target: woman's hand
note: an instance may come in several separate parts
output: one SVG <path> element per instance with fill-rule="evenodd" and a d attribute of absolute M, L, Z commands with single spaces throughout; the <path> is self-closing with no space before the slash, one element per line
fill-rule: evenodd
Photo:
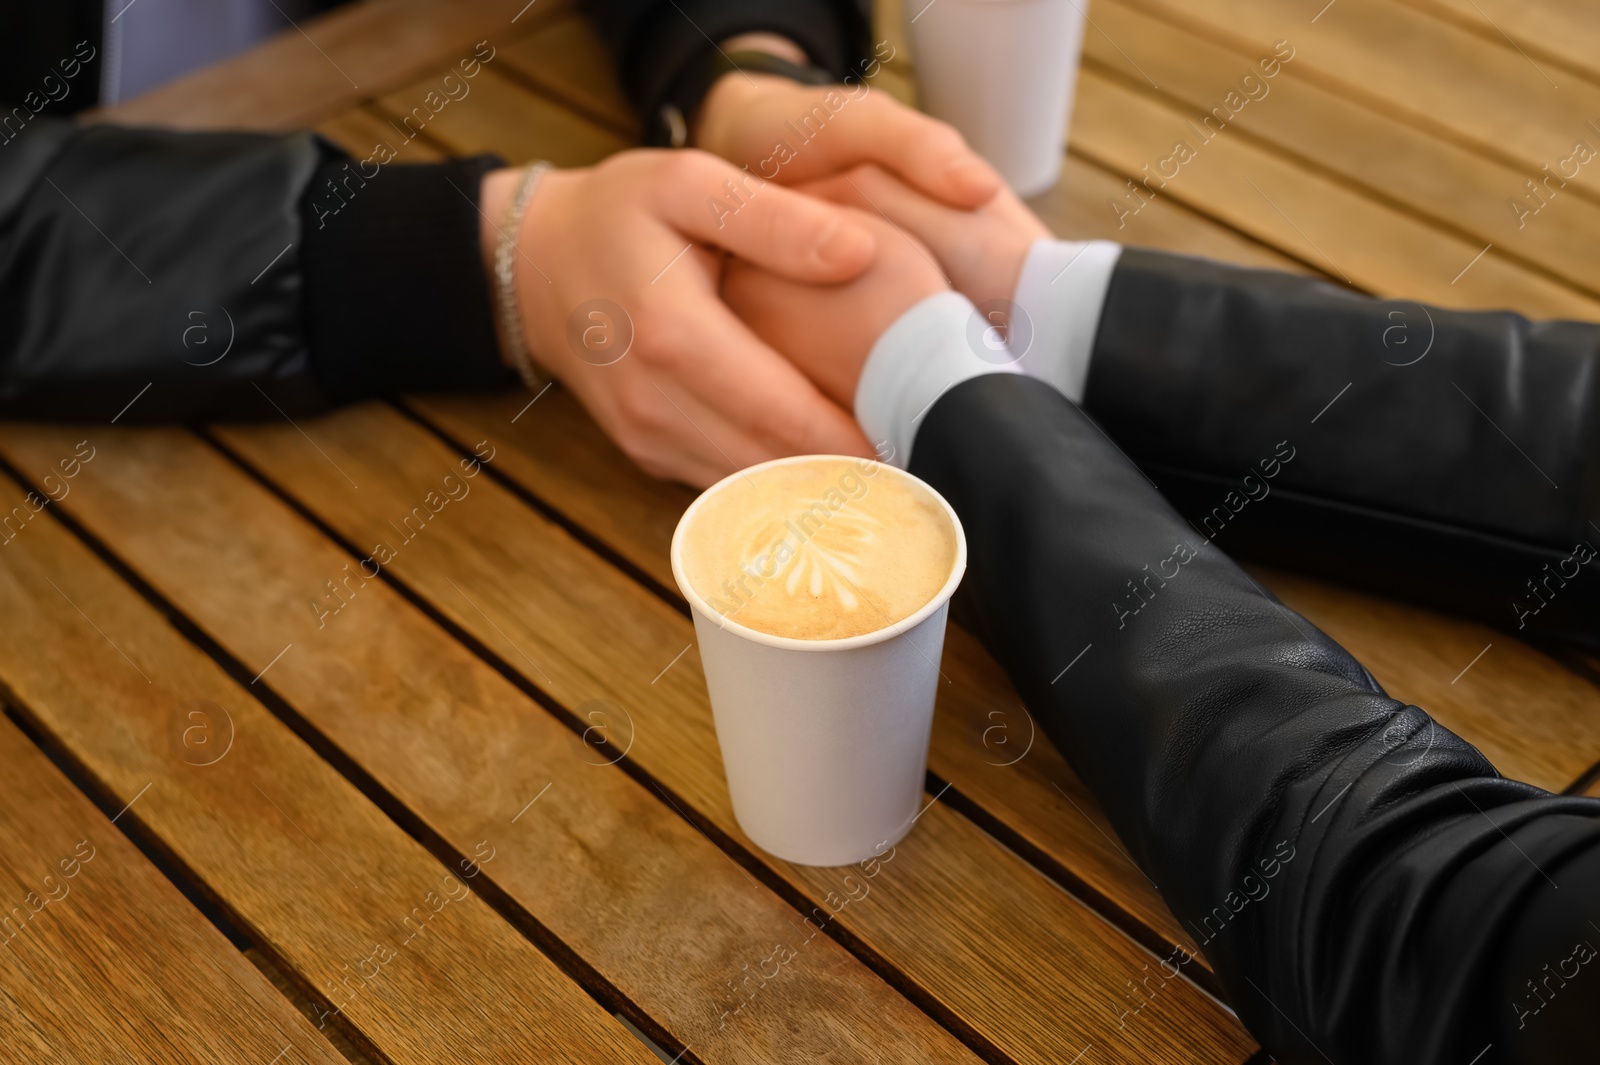
<path fill-rule="evenodd" d="M 573 391 L 612 439 L 647 472 L 703 487 L 748 464 L 807 451 L 870 456 L 871 450 L 852 418 L 735 316 L 718 296 L 725 252 L 801 283 L 842 283 L 860 275 L 875 255 L 874 237 L 849 211 L 781 187 L 762 188 L 719 216 L 706 205 L 745 175 L 705 152 L 636 150 L 618 154 L 591 168 L 549 171 L 533 194 L 518 237 L 517 282 L 526 342 L 537 363 Z M 522 171 L 505 169 L 486 176 L 481 192 L 484 254 L 491 262 L 498 228 Z"/>
<path fill-rule="evenodd" d="M 876 235 L 877 253 L 872 265 L 852 280 L 827 284 L 808 283 L 779 276 L 751 263 L 730 259 L 723 278 L 723 296 L 731 308 L 761 337 L 794 363 L 836 403 L 851 409 L 862 368 L 877 339 L 907 310 L 925 298 L 950 288 L 930 252 L 911 236 L 873 214 L 851 211 L 856 223 Z"/>
<path fill-rule="evenodd" d="M 881 215 L 931 248 L 954 287 L 978 305 L 994 299 L 1012 300 L 1027 253 L 1035 241 L 1053 237 L 1049 229 L 1007 188 L 1002 188 L 988 203 L 974 210 L 958 210 L 934 201 L 880 167 L 868 165 L 803 186 L 808 194 Z"/>

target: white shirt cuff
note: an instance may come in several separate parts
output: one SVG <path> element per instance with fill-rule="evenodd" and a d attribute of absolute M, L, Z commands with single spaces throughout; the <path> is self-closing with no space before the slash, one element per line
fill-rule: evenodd
<path fill-rule="evenodd" d="M 879 337 L 863 368 L 854 400 L 856 418 L 884 462 L 904 469 L 908 465 L 914 437 L 923 417 L 943 393 L 966 379 L 984 374 L 1021 372 L 1010 350 L 964 295 L 952 291 L 929 296 L 908 310 Z"/>
<path fill-rule="evenodd" d="M 1018 356 L 1022 371 L 1049 383 L 1075 403 L 1083 402 L 1091 355 L 1107 290 L 1123 246 L 1104 240 L 1082 242 L 1039 240 L 1032 245 L 1019 277 L 1013 303 L 1027 318 L 1027 324 L 1016 322 L 1013 310 L 1012 339 L 1023 344 L 1026 329 L 1032 327 L 1025 347 Z"/>

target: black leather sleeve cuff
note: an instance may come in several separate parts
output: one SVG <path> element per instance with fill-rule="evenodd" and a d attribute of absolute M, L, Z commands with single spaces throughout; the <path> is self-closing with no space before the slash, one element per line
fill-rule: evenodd
<path fill-rule="evenodd" d="M 304 328 L 314 376 L 334 403 L 411 391 L 474 389 L 507 385 L 515 378 L 499 356 L 491 297 L 479 243 L 478 192 L 484 173 L 503 163 L 490 155 L 417 166 L 336 157 L 322 163 L 301 199 Z"/>

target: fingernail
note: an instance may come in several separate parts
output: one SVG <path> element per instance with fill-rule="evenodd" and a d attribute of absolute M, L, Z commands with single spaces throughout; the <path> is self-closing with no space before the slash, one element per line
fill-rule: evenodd
<path fill-rule="evenodd" d="M 857 225 L 835 222 L 817 245 L 817 255 L 826 262 L 847 265 L 857 264 L 870 255 L 875 245 L 872 236 L 864 229 Z"/>
<path fill-rule="evenodd" d="M 946 177 L 954 187 L 966 192 L 975 193 L 997 191 L 999 183 L 999 175 L 986 162 L 973 158 L 967 158 L 952 164 L 946 171 Z"/>

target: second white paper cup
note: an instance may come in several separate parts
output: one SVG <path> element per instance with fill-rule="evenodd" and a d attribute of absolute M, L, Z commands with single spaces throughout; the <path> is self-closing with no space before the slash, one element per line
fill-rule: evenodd
<path fill-rule="evenodd" d="M 1088 0 L 933 0 L 911 0 L 906 4 L 920 107 L 955 127 L 975 150 L 988 159 L 1021 197 L 1033 196 L 1049 189 L 1059 178 L 1080 56 Z"/>
<path fill-rule="evenodd" d="M 957 544 L 950 577 L 931 601 L 898 624 L 859 636 L 827 640 L 802 640 L 771 635 L 739 624 L 714 611 L 686 580 L 681 557 L 685 532 L 701 503 L 741 473 L 710 487 L 681 517 L 671 545 L 672 570 L 682 593 L 689 600 L 735 816 L 743 831 L 763 850 L 794 863 L 825 866 L 848 865 L 880 854 L 907 834 L 922 805 L 929 741 L 949 601 L 965 570 L 966 544 L 959 520 L 943 497 L 918 479 L 891 466 L 876 464 L 878 476 L 904 477 L 922 487 L 944 509 Z M 758 464 L 747 471 L 837 456 L 802 456 Z"/>

